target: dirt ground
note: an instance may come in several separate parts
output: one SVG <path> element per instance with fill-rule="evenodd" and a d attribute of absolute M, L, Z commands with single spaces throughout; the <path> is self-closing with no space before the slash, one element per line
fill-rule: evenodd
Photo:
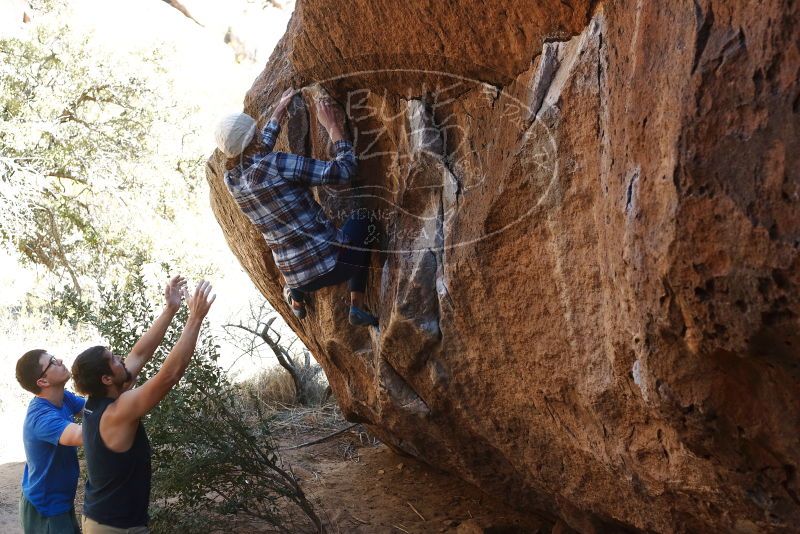
<path fill-rule="evenodd" d="M 357 427 L 331 440 L 299 449 L 285 451 L 283 455 L 301 481 L 302 486 L 316 506 L 329 532 L 338 534 L 441 533 L 474 534 L 478 533 L 507 534 L 549 533 L 552 527 L 546 521 L 514 512 L 502 500 L 490 497 L 460 480 L 410 458 L 398 456 L 386 446 L 375 442 Z M 23 463 L 0 464 L 0 534 L 22 534 L 18 522 L 18 501 Z M 285 442 L 285 446 L 308 442 L 325 434 L 304 434 Z"/>
<path fill-rule="evenodd" d="M 543 520 L 517 513 L 501 500 L 490 497 L 462 481 L 408 457 L 399 456 L 383 444 L 374 445 L 355 429 L 333 440 L 283 454 L 293 464 L 294 473 L 301 478 L 303 488 L 314 499 L 330 532 L 363 534 L 384 533 L 448 533 L 469 534 L 478 533 L 507 534 L 550 533 L 552 525 Z"/>
<path fill-rule="evenodd" d="M 13 462 L 0 465 L 0 531 L 4 534 L 21 534 L 22 530 L 19 525 L 18 505 L 20 492 L 20 483 L 23 471 L 24 463 L 20 462 Z"/>

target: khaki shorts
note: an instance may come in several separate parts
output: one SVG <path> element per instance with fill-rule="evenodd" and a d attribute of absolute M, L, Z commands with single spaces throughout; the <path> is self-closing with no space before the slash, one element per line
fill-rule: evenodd
<path fill-rule="evenodd" d="M 82 526 L 83 534 L 150 534 L 148 527 L 143 526 L 128 528 L 119 528 L 101 524 L 85 516 L 82 517 Z"/>

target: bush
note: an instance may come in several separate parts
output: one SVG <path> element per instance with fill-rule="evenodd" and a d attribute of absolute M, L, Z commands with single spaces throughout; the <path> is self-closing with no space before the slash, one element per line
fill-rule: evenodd
<path fill-rule="evenodd" d="M 217 363 L 220 348 L 205 329 L 201 334 L 194 357 L 182 380 L 144 420 L 153 451 L 153 483 L 151 511 L 151 527 L 154 532 L 208 532 L 228 530 L 232 521 L 253 520 L 278 532 L 322 531 L 321 523 L 290 470 L 283 466 L 271 435 L 270 418 L 260 410 L 258 403 L 244 403 Z M 128 352 L 155 319 L 141 272 L 135 272 L 124 285 L 100 286 L 98 302 L 83 301 L 72 289 L 65 289 L 57 300 L 55 315 L 65 322 L 93 324 L 116 352 Z M 186 308 L 182 307 L 166 334 L 162 345 L 140 374 L 139 384 L 153 376 L 180 335 L 187 316 Z"/>
<path fill-rule="evenodd" d="M 267 346 L 292 383 L 293 398 L 280 403 L 285 406 L 296 405 L 310 407 L 319 406 L 328 401 L 331 392 L 321 366 L 312 360 L 310 352 L 305 348 L 291 352 L 290 349 L 294 342 L 290 343 L 288 347 L 281 342 L 283 336 L 273 325 L 278 317 L 264 300 L 257 308 L 251 307 L 251 314 L 245 323 L 225 325 L 228 337 L 235 345 L 243 344 L 246 348 L 244 353 L 255 354 L 261 346 Z M 286 385 L 281 382 L 285 377 L 277 371 L 270 370 L 255 379 L 255 383 L 247 386 L 255 389 L 256 396 L 272 407 L 275 403 L 269 400 L 274 396 L 278 397 L 286 393 Z M 273 393 L 270 389 L 272 383 L 281 389 Z M 242 335 L 247 340 L 242 344 Z"/>
<path fill-rule="evenodd" d="M 295 386 L 292 378 L 286 370 L 281 367 L 273 367 L 263 371 L 256 376 L 239 384 L 240 394 L 246 398 L 251 398 L 267 409 L 274 409 L 284 406 L 292 406 L 296 400 Z"/>
<path fill-rule="evenodd" d="M 305 394 L 302 398 L 304 402 L 299 402 L 295 383 L 291 375 L 283 367 L 273 367 L 263 371 L 256 376 L 244 381 L 237 385 L 241 396 L 258 402 L 261 407 L 268 412 L 296 406 L 317 407 L 326 403 L 331 397 L 330 387 L 321 373 L 303 382 Z"/>

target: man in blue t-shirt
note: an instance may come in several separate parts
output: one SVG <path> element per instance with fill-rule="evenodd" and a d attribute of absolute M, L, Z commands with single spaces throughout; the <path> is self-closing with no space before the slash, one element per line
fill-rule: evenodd
<path fill-rule="evenodd" d="M 82 426 L 74 422 L 74 416 L 82 411 L 85 403 L 83 398 L 65 390 L 65 385 L 72 375 L 61 360 L 41 349 L 26 352 L 18 361 L 16 367 L 16 377 L 21 386 L 35 395 L 28 407 L 23 428 L 23 439 L 26 456 L 26 462 L 22 482 L 22 495 L 20 499 L 20 518 L 25 534 L 54 533 L 80 533 L 74 507 L 74 503 L 79 473 L 77 446 L 82 445 Z"/>

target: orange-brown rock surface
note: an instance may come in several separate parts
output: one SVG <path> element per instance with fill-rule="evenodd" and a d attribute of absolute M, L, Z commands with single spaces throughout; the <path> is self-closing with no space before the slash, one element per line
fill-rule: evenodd
<path fill-rule="evenodd" d="M 232 249 L 261 291 L 271 300 L 322 364 L 348 419 L 364 422 L 391 446 L 454 473 L 485 490 L 582 532 L 630 529 L 661 532 L 792 532 L 800 523 L 800 104 L 800 4 L 791 0 L 669 2 L 353 0 L 300 0 L 281 44 L 245 99 L 244 109 L 264 121 L 285 86 L 306 87 L 283 130 L 279 148 L 327 159 L 330 146 L 310 104 L 320 86 L 341 103 L 361 161 L 355 186 L 319 190 L 320 203 L 338 220 L 352 207 L 368 208 L 383 232 L 370 277 L 368 305 L 380 315 L 381 331 L 355 329 L 347 324 L 345 286 L 316 292 L 308 319 L 297 321 L 280 299 L 281 280 L 262 238 L 239 211 L 224 187 L 219 153 L 208 162 L 213 208 Z"/>

